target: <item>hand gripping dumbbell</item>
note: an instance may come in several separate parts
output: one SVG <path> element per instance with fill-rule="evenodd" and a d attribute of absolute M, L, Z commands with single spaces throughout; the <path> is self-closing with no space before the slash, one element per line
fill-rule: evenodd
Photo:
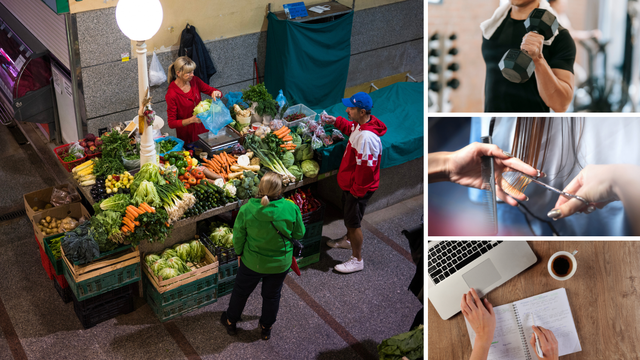
<path fill-rule="evenodd" d="M 499 63 L 500 70 L 505 78 L 510 81 L 516 83 L 523 83 L 529 80 L 533 74 L 535 67 L 533 60 L 525 51 L 517 49 L 510 49 L 504 55 Z M 534 32 L 544 36 L 545 41 L 553 37 L 559 26 L 557 19 L 552 13 L 546 10 L 537 8 L 530 13 L 524 24 L 528 32 Z"/>

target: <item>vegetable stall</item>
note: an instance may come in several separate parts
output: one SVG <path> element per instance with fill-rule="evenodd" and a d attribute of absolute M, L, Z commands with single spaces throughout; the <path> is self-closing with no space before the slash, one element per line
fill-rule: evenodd
<path fill-rule="evenodd" d="M 64 299 L 74 301 L 78 316 L 87 328 L 96 324 L 104 314 L 90 314 L 85 302 L 113 302 L 114 298 L 129 298 L 136 290 L 128 285 L 141 283 L 144 297 L 162 322 L 215 301 L 232 290 L 238 263 L 233 247 L 233 213 L 247 200 L 257 196 L 260 179 L 267 172 L 278 173 L 285 184 L 285 197 L 300 207 L 308 233 L 302 241 L 306 248 L 298 262 L 301 267 L 318 261 L 323 221 L 324 206 L 314 198 L 307 186 L 319 180 L 315 150 L 346 138 L 321 119 L 285 106 L 281 106 L 267 94 L 262 84 L 236 95 L 236 101 L 227 101 L 233 121 L 226 128 L 239 135 L 239 140 L 231 146 L 213 150 L 207 143 L 184 144 L 171 137 L 155 138 L 158 165 L 150 162 L 140 166 L 140 145 L 135 132 L 123 131 L 127 125 L 115 127 L 99 137 L 89 134 L 92 144 L 87 150 L 87 140 L 66 146 L 67 155 L 72 148 L 75 158 L 65 165 L 65 158 L 60 160 L 90 207 L 82 218 L 66 219 L 64 227 L 59 217 L 45 218 L 36 224 L 42 238 L 43 265 L 55 280 L 56 288 Z M 266 121 L 258 126 L 247 126 L 246 117 L 256 115 L 275 116 L 275 120 Z M 129 300 L 115 301 L 120 307 L 109 314 L 124 313 L 132 308 Z M 195 113 L 202 114 L 214 108 L 208 99 L 196 106 Z"/>

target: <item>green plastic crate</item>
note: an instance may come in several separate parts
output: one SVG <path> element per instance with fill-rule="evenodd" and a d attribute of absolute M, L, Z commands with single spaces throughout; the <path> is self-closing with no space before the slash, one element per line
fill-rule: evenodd
<path fill-rule="evenodd" d="M 168 305 L 162 306 L 155 303 L 151 294 L 156 291 L 151 284 L 147 284 L 146 295 L 146 299 L 153 312 L 157 315 L 161 322 L 164 322 L 202 307 L 217 302 L 217 286 L 214 286 L 198 293 L 178 300 Z"/>
<path fill-rule="evenodd" d="M 235 282 L 235 276 L 232 278 L 227 279 L 224 281 L 220 281 L 218 284 L 218 298 L 226 295 L 231 293 L 233 289 Z"/>
<path fill-rule="evenodd" d="M 101 252 L 99 256 L 95 257 L 92 261 L 97 261 L 113 254 L 115 254 L 123 251 L 133 247 L 133 245 L 122 245 L 110 251 L 106 252 Z M 78 262 L 73 262 L 74 265 L 82 265 Z"/>
<path fill-rule="evenodd" d="M 218 280 L 222 281 L 221 280 L 229 278 L 235 278 L 236 275 L 238 270 L 238 261 L 236 260 L 223 265 L 219 265 L 218 272 Z"/>
<path fill-rule="evenodd" d="M 322 235 L 322 231 L 324 222 L 323 221 L 319 221 L 311 224 L 305 224 L 305 229 L 306 227 L 305 234 L 303 238 L 304 239 L 308 239 L 317 237 Z"/>
<path fill-rule="evenodd" d="M 322 237 L 323 236 L 319 235 L 312 238 L 308 238 L 303 239 L 299 242 L 304 246 L 302 250 L 302 257 L 308 257 L 315 254 L 318 254 L 320 251 Z"/>
<path fill-rule="evenodd" d="M 56 275 L 63 275 L 64 272 L 63 267 L 63 261 L 61 258 L 57 259 L 54 256 L 50 247 L 50 240 L 59 237 L 64 236 L 64 234 L 59 234 L 46 237 L 43 239 L 44 244 L 44 248 L 45 252 L 50 260 L 53 267 L 55 271 Z"/>
<path fill-rule="evenodd" d="M 101 275 L 96 276 L 86 280 L 76 283 L 66 263 L 63 264 L 65 278 L 69 284 L 69 286 L 78 301 L 82 301 L 95 296 L 141 280 L 141 268 L 139 262 L 109 272 Z"/>
<path fill-rule="evenodd" d="M 320 253 L 316 253 L 316 254 L 305 257 L 297 258 L 298 267 L 301 268 L 305 267 L 311 264 L 319 262 L 320 258 Z"/>
<path fill-rule="evenodd" d="M 160 294 L 148 278 L 147 276 L 142 277 L 145 284 L 145 288 L 151 288 L 148 292 L 148 296 L 151 296 L 155 304 L 159 305 L 163 307 L 171 305 L 181 300 L 202 292 L 208 291 L 216 287 L 218 280 L 218 273 L 213 274 L 180 286 L 176 288 Z"/>

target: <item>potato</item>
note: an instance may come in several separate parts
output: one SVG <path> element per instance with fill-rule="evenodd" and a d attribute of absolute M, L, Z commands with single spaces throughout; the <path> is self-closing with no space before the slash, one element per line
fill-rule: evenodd
<path fill-rule="evenodd" d="M 35 205 L 32 209 L 34 210 L 32 211 L 39 211 L 38 207 L 36 206 Z"/>
<path fill-rule="evenodd" d="M 49 209 L 53 207 L 51 204 L 46 204 L 45 209 Z"/>
<path fill-rule="evenodd" d="M 57 220 L 56 222 L 56 226 L 59 227 L 61 224 L 61 220 Z"/>
<path fill-rule="evenodd" d="M 45 219 L 41 219 L 39 223 L 39 224 L 43 225 L 47 225 L 47 223 Z"/>
<path fill-rule="evenodd" d="M 48 223 L 50 223 L 51 222 L 51 218 L 52 217 L 48 216 L 45 218 Z"/>

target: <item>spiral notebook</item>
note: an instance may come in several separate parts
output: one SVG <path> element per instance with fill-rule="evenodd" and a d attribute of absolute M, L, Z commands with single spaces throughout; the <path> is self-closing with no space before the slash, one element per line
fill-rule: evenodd
<path fill-rule="evenodd" d="M 560 288 L 555 290 L 541 294 L 508 304 L 494 307 L 494 311 L 496 315 L 496 327 L 491 347 L 488 356 L 488 360 L 537 360 L 534 349 L 529 342 L 533 331 L 530 326 L 533 326 L 531 313 L 535 314 L 535 321 L 536 325 L 549 329 L 554 333 L 559 345 L 559 355 L 561 356 L 582 351 L 565 288 Z M 465 319 L 471 342 L 473 347 L 476 334 Z"/>

